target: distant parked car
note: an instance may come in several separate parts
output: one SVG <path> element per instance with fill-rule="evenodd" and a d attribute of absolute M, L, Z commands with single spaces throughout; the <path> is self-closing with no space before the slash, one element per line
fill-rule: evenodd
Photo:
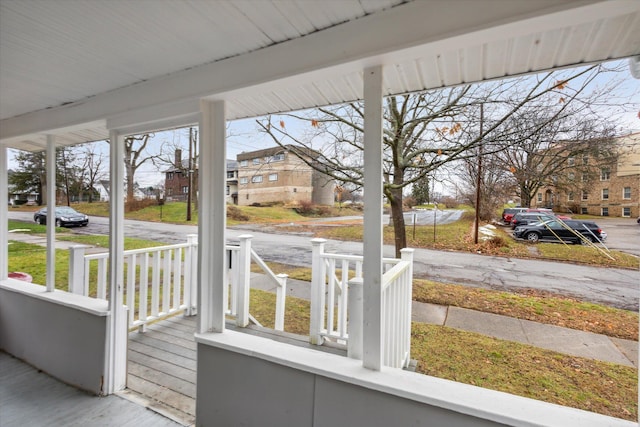
<path fill-rule="evenodd" d="M 509 225 L 513 216 L 517 213 L 526 211 L 527 209 L 528 208 L 524 208 L 518 207 L 520 208 L 505 208 L 502 213 L 502 217 L 503 223 Z"/>
<path fill-rule="evenodd" d="M 517 226 L 513 232 L 513 236 L 518 239 L 524 239 L 530 242 L 547 241 L 563 241 L 576 244 L 590 242 L 605 242 L 607 234 L 602 230 L 592 221 L 550 219 L 535 223 L 519 226 Z"/>
<path fill-rule="evenodd" d="M 86 226 L 88 225 L 89 219 L 87 215 L 78 212 L 70 207 L 55 207 L 55 224 L 57 227 Z M 46 224 L 47 216 L 47 207 L 34 212 L 34 221 L 39 224 L 44 225 Z"/>

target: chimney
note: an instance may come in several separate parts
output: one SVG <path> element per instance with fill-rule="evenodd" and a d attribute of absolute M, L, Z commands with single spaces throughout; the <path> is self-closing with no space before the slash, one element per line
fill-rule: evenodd
<path fill-rule="evenodd" d="M 182 161 L 181 157 L 182 151 L 181 149 L 176 149 L 175 152 L 175 161 L 174 166 L 177 168 L 182 168 Z"/>

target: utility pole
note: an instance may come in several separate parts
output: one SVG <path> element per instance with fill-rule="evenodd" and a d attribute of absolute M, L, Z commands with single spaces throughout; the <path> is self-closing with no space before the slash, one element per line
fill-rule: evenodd
<path fill-rule="evenodd" d="M 475 223 L 474 228 L 474 243 L 478 245 L 479 218 L 480 214 L 481 179 L 482 175 L 482 152 L 483 148 L 482 139 L 479 142 L 478 152 L 478 163 L 476 197 Z M 483 132 L 483 105 L 481 102 L 480 107 L 480 137 L 482 138 Z"/>
<path fill-rule="evenodd" d="M 192 216 L 191 200 L 192 198 L 192 187 L 193 181 L 192 174 L 192 153 L 193 129 L 194 128 L 190 127 L 189 132 L 189 150 L 188 169 L 187 174 L 188 172 L 188 182 L 187 205 L 187 215 L 186 220 L 191 222 Z"/>

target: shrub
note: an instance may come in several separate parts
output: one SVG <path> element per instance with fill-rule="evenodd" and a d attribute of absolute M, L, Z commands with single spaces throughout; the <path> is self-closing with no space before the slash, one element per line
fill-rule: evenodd
<path fill-rule="evenodd" d="M 227 205 L 227 217 L 234 220 L 239 221 L 247 221 L 250 219 L 248 215 L 243 212 L 237 207 L 233 205 Z"/>
<path fill-rule="evenodd" d="M 456 208 L 459 204 L 459 203 L 455 198 L 451 197 L 445 197 L 439 202 L 445 205 L 445 207 L 450 209 L 452 208 Z"/>

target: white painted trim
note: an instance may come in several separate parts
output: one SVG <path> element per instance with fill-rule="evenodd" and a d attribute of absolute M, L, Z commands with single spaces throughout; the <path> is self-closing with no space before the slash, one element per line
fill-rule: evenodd
<path fill-rule="evenodd" d="M 51 292 L 55 290 L 55 218 L 56 194 L 56 156 L 55 137 L 52 135 L 46 135 L 47 142 L 45 166 L 46 172 L 46 189 L 47 193 L 46 201 L 47 209 L 46 232 L 47 237 L 46 258 L 46 283 L 47 291 Z"/>
<path fill-rule="evenodd" d="M 194 124 L 199 122 L 199 100 L 193 98 L 193 100 L 157 105 L 153 105 L 136 111 L 132 111 L 115 116 L 106 121 L 107 128 L 113 130 L 118 130 L 122 134 L 126 135 L 140 132 L 139 128 L 145 131 L 165 129 L 186 123 Z"/>
<path fill-rule="evenodd" d="M 360 362 L 354 359 L 306 348 L 294 346 L 265 338 L 234 331 L 227 331 L 223 334 L 195 334 L 196 343 L 233 352 L 313 374 L 410 400 L 507 425 L 520 426 L 534 426 L 627 427 L 638 426 L 636 423 L 581 410 L 548 403 L 488 389 L 393 368 L 383 367 L 379 372 L 363 368 Z"/>
<path fill-rule="evenodd" d="M 107 334 L 105 380 L 105 395 L 124 389 L 126 385 L 127 337 L 127 316 L 123 301 L 124 279 L 124 199 L 125 195 L 124 186 L 124 138 L 115 131 L 110 131 L 110 181 L 109 228 L 109 317 Z"/>
<path fill-rule="evenodd" d="M 382 84 L 383 78 L 381 66 L 364 69 L 364 173 L 363 177 L 364 191 L 363 274 L 364 278 L 363 291 L 363 367 L 375 370 L 380 370 L 383 364 L 383 358 L 382 289 L 383 246 L 382 241 L 382 185 L 383 181 L 382 170 L 382 128 L 383 124 L 382 93 Z"/>
<path fill-rule="evenodd" d="M 226 134 L 225 101 L 203 101 L 201 102 L 200 149 L 200 163 L 199 184 L 200 193 L 199 214 L 199 238 L 198 298 L 199 331 L 223 332 L 225 328 L 225 291 L 226 239 L 225 235 L 226 223 Z"/>
<path fill-rule="evenodd" d="M 8 247 L 8 150 L 6 147 L 0 146 L 0 199 L 1 203 L 0 210 L 0 248 L 4 248 Z M 8 251 L 3 251 L 0 255 L 0 281 L 8 278 Z"/>
<path fill-rule="evenodd" d="M 44 286 L 13 279 L 7 279 L 0 282 L 0 289 L 18 293 L 30 296 L 34 298 L 54 303 L 98 316 L 107 316 L 109 312 L 107 300 L 88 297 L 57 290 L 49 293 Z"/>

